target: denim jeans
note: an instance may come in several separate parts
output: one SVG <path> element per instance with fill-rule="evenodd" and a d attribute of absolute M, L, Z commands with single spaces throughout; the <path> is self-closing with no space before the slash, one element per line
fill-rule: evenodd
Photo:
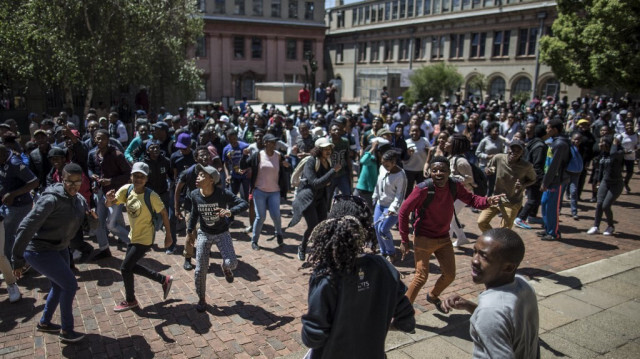
<path fill-rule="evenodd" d="M 376 204 L 374 215 L 374 228 L 378 241 L 380 252 L 383 256 L 388 255 L 394 256 L 395 252 L 395 248 L 392 235 L 390 231 L 393 226 L 398 222 L 398 215 L 393 215 L 385 216 L 388 212 L 388 207 L 381 206 L 380 204 Z"/>
<path fill-rule="evenodd" d="M 331 183 L 330 192 L 332 195 L 335 193 L 336 187 L 341 193 L 342 194 L 347 195 L 351 195 L 351 187 L 348 175 L 345 174 L 345 175 L 333 178 Z"/>
<path fill-rule="evenodd" d="M 74 322 L 72 306 L 77 289 L 77 281 L 74 274 L 71 270 L 69 264 L 70 259 L 68 248 L 58 251 L 44 251 L 40 252 L 30 251 L 24 251 L 24 259 L 37 271 L 49 279 L 51 283 L 51 286 L 40 322 L 44 324 L 50 323 L 57 307 L 60 306 L 61 326 L 63 331 L 67 332 L 74 330 Z"/>
<path fill-rule="evenodd" d="M 251 181 L 250 178 L 233 178 L 231 179 L 230 188 L 231 192 L 235 194 L 236 196 L 239 192 L 242 187 L 242 198 L 246 201 L 248 201 L 249 189 Z"/>
<path fill-rule="evenodd" d="M 170 191 L 164 193 L 159 195 L 164 205 L 165 209 L 167 209 L 169 215 L 170 227 L 170 231 L 172 235 L 173 241 L 169 249 L 175 248 L 177 240 L 177 232 L 176 228 L 177 220 L 174 209 L 174 206 L 172 205 Z M 157 232 L 163 225 L 163 221 L 156 217 L 155 228 Z"/>
<path fill-rule="evenodd" d="M 579 187 L 580 173 L 575 174 L 570 174 L 570 179 L 569 184 L 563 187 L 563 197 L 566 191 L 569 191 L 571 214 L 573 216 L 577 215 L 578 205 L 578 191 Z"/>
<path fill-rule="evenodd" d="M 560 235 L 559 221 L 558 216 L 560 211 L 562 200 L 562 185 L 552 185 L 543 193 L 541 201 L 542 214 L 546 233 L 555 237 L 559 237 Z"/>
<path fill-rule="evenodd" d="M 96 235 L 100 250 L 108 248 L 109 244 L 107 234 L 107 229 L 125 243 L 129 243 L 128 232 L 125 226 L 122 212 L 123 210 L 123 205 L 114 205 L 110 207 L 106 207 L 106 199 L 101 189 L 95 195 L 96 209 L 99 223 Z"/>
<path fill-rule="evenodd" d="M 3 248 L 5 256 L 10 260 L 12 257 L 12 251 L 18 227 L 23 219 L 25 218 L 32 208 L 32 205 L 18 206 L 10 206 L 2 205 L 0 208 L 0 213 L 4 218 L 3 225 L 4 223 L 5 237 L 4 248 Z"/>
<path fill-rule="evenodd" d="M 252 242 L 257 243 L 259 238 L 264 221 L 266 218 L 266 211 L 268 210 L 274 223 L 275 233 L 282 236 L 280 212 L 280 191 L 274 192 L 264 192 L 256 188 L 253 191 L 253 198 L 256 215 L 253 227 Z"/>

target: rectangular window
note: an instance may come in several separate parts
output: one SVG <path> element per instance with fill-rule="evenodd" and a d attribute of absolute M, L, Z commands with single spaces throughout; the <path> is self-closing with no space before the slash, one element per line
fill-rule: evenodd
<path fill-rule="evenodd" d="M 203 36 L 198 38 L 196 42 L 196 51 L 195 56 L 199 58 L 205 58 L 207 55 L 206 42 L 206 38 L 207 37 Z"/>
<path fill-rule="evenodd" d="M 359 25 L 364 23 L 364 9 L 365 8 L 361 7 L 359 8 L 358 9 L 358 23 Z"/>
<path fill-rule="evenodd" d="M 464 41 L 465 35 L 463 34 L 455 34 L 450 36 L 450 52 L 449 54 L 450 58 L 454 59 L 459 58 L 463 58 L 464 56 Z"/>
<path fill-rule="evenodd" d="M 400 0 L 400 9 L 399 18 L 403 18 L 405 17 L 406 5 L 406 1 L 408 0 Z"/>
<path fill-rule="evenodd" d="M 379 60 L 379 56 L 380 42 L 378 41 L 372 41 L 371 43 L 370 62 L 378 62 Z"/>
<path fill-rule="evenodd" d="M 399 60 L 409 60 L 409 55 L 410 39 L 400 39 L 399 42 Z"/>
<path fill-rule="evenodd" d="M 538 30 L 537 28 L 531 28 L 527 29 L 520 29 L 519 34 L 517 54 L 519 56 L 528 56 L 535 55 L 535 50 L 537 38 L 537 34 Z"/>
<path fill-rule="evenodd" d="M 196 4 L 196 8 L 201 12 L 206 12 L 206 0 L 197 0 Z"/>
<path fill-rule="evenodd" d="M 462 10 L 466 10 L 471 9 L 471 0 L 462 0 Z"/>
<path fill-rule="evenodd" d="M 281 0 L 271 0 L 271 17 L 281 17 Z"/>
<path fill-rule="evenodd" d="M 297 40 L 295 39 L 287 39 L 286 42 L 286 59 L 289 60 L 296 60 L 297 58 Z"/>
<path fill-rule="evenodd" d="M 440 10 L 441 0 L 433 0 L 433 4 L 432 11 L 433 14 L 439 14 L 440 12 Z"/>
<path fill-rule="evenodd" d="M 461 0 L 453 0 L 452 3 L 452 11 L 459 11 L 460 9 Z"/>
<path fill-rule="evenodd" d="M 392 2 L 392 20 L 398 19 L 398 0 L 396 0 Z"/>
<path fill-rule="evenodd" d="M 421 16 L 422 14 L 422 8 L 423 0 L 416 0 L 415 7 L 415 15 L 417 16 Z"/>
<path fill-rule="evenodd" d="M 315 7 L 314 2 L 305 2 L 305 20 L 313 20 L 314 18 L 314 13 Z"/>
<path fill-rule="evenodd" d="M 214 0 L 214 8 L 213 13 L 218 14 L 224 14 L 225 12 L 225 0 Z"/>
<path fill-rule="evenodd" d="M 352 10 L 351 8 L 352 16 L 352 26 L 355 26 L 357 23 L 357 18 L 358 14 L 357 9 L 353 8 Z"/>
<path fill-rule="evenodd" d="M 506 31 L 494 32 L 492 56 L 496 57 L 505 56 L 509 56 L 509 51 L 510 31 L 508 30 Z"/>
<path fill-rule="evenodd" d="M 428 15 L 431 14 L 431 0 L 424 0 L 424 15 Z"/>
<path fill-rule="evenodd" d="M 434 60 L 442 59 L 444 55 L 445 36 L 432 36 L 431 41 L 431 59 Z"/>
<path fill-rule="evenodd" d="M 303 55 L 305 59 L 306 59 L 309 54 L 313 53 L 313 40 L 309 39 L 304 39 L 303 42 Z"/>
<path fill-rule="evenodd" d="M 379 4 L 378 7 L 378 22 L 383 21 L 383 17 L 384 13 L 383 8 L 383 4 Z"/>
<path fill-rule="evenodd" d="M 345 25 L 345 12 L 344 10 L 337 12 L 337 28 L 343 28 Z"/>
<path fill-rule="evenodd" d="M 407 17 L 413 17 L 414 13 L 413 14 L 414 8 L 414 0 L 408 0 L 407 7 Z M 417 0 L 419 1 L 421 0 Z"/>
<path fill-rule="evenodd" d="M 253 0 L 252 13 L 253 16 L 262 16 L 263 14 L 263 0 Z"/>
<path fill-rule="evenodd" d="M 494 1 L 492 0 L 484 0 L 484 7 L 487 7 L 494 6 Z"/>
<path fill-rule="evenodd" d="M 243 59 L 245 56 L 245 50 L 244 37 L 239 36 L 235 36 L 233 40 L 234 54 L 234 59 Z"/>
<path fill-rule="evenodd" d="M 471 33 L 471 37 L 470 58 L 481 58 L 485 56 L 486 33 Z"/>
<path fill-rule="evenodd" d="M 365 42 L 360 42 L 358 45 L 358 62 L 366 62 L 367 54 L 367 43 Z"/>
<path fill-rule="evenodd" d="M 364 16 L 365 18 L 364 23 L 366 24 L 370 23 L 370 7 L 368 6 L 367 5 L 364 9 Z"/>
<path fill-rule="evenodd" d="M 391 11 L 391 2 L 389 1 L 385 3 L 385 5 L 384 20 L 386 21 L 390 19 Z"/>
<path fill-rule="evenodd" d="M 481 8 L 482 0 L 472 0 L 473 4 L 473 8 L 476 9 Z"/>
<path fill-rule="evenodd" d="M 288 9 L 289 9 L 289 13 L 288 17 L 292 19 L 297 19 L 298 17 L 298 0 L 289 0 L 289 4 Z"/>
<path fill-rule="evenodd" d="M 442 12 L 448 12 L 450 8 L 450 1 L 452 0 L 442 0 Z"/>
<path fill-rule="evenodd" d="M 384 61 L 391 61 L 393 60 L 394 50 L 393 48 L 394 42 L 393 40 L 387 40 L 385 41 L 384 42 Z"/>
<path fill-rule="evenodd" d="M 335 62 L 337 63 L 341 63 L 343 62 L 343 58 L 344 44 L 338 44 L 336 48 L 336 57 Z"/>
<path fill-rule="evenodd" d="M 376 22 L 377 20 L 377 7 L 378 6 L 374 5 L 372 6 L 371 7 L 371 22 Z"/>
<path fill-rule="evenodd" d="M 423 46 L 422 39 L 420 38 L 414 38 L 413 54 L 414 52 L 413 57 L 415 60 L 422 59 L 423 55 L 422 50 L 422 44 Z"/>
<path fill-rule="evenodd" d="M 245 1 L 243 0 L 234 0 L 234 15 L 245 15 Z"/>
<path fill-rule="evenodd" d="M 262 57 L 262 39 L 257 37 L 253 37 L 251 43 L 251 55 L 252 59 L 261 59 Z"/>

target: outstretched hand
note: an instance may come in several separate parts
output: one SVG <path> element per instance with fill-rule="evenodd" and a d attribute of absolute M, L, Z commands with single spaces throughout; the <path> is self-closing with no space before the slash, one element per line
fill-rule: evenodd
<path fill-rule="evenodd" d="M 493 206 L 493 205 L 497 205 L 500 203 L 500 199 L 506 197 L 506 194 L 502 193 L 504 194 L 495 195 L 487 198 L 488 203 Z"/>

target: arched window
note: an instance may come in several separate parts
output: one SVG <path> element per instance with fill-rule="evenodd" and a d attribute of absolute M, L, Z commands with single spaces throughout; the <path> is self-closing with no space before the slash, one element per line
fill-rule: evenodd
<path fill-rule="evenodd" d="M 531 82 L 528 78 L 523 76 L 518 79 L 514 84 L 511 93 L 512 97 L 513 96 L 520 93 L 526 92 L 530 92 L 532 88 Z"/>
<path fill-rule="evenodd" d="M 481 99 L 482 93 L 482 89 L 478 86 L 474 86 L 474 82 L 475 76 L 474 76 L 467 82 L 466 89 L 466 96 L 468 100 L 472 97 L 473 97 L 477 99 Z"/>
<path fill-rule="evenodd" d="M 505 95 L 506 83 L 504 79 L 502 77 L 498 76 L 493 79 L 490 84 L 489 90 L 489 94 L 492 99 L 498 98 Z"/>
<path fill-rule="evenodd" d="M 555 96 L 560 90 L 560 85 L 559 81 L 555 78 L 549 78 L 549 79 L 545 81 L 542 85 L 540 89 L 541 91 L 541 97 L 543 98 L 549 96 Z"/>

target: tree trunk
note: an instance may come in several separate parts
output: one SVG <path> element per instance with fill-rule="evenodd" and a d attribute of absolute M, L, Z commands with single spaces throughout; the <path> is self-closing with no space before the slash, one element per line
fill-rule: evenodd
<path fill-rule="evenodd" d="M 92 99 L 94 94 L 93 86 L 92 85 L 88 85 L 86 90 L 86 94 L 84 108 L 83 114 L 84 114 L 83 118 L 87 118 L 86 117 L 91 106 Z"/>
<path fill-rule="evenodd" d="M 73 95 L 71 87 L 66 83 L 63 85 L 64 95 L 64 102 L 63 109 L 69 108 L 73 109 Z"/>

